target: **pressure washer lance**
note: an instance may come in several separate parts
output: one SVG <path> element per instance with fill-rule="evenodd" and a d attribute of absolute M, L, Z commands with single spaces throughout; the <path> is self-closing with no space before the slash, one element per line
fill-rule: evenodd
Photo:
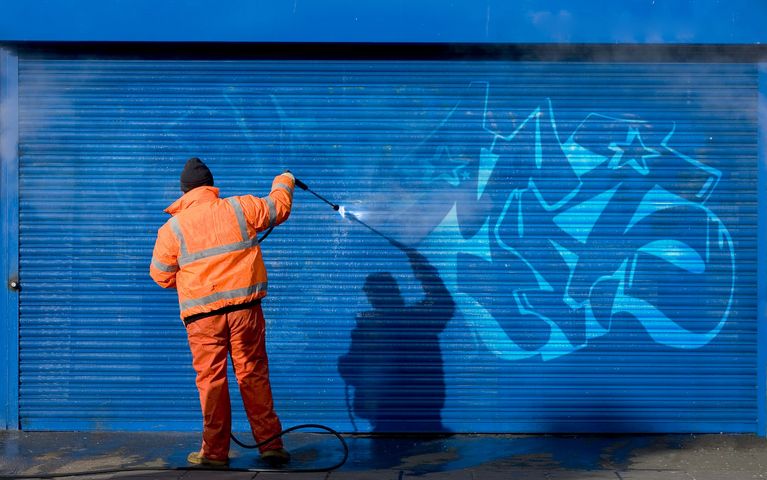
<path fill-rule="evenodd" d="M 326 203 L 332 207 L 334 211 L 339 211 L 341 207 L 338 205 L 331 202 L 327 199 L 321 195 L 317 193 L 311 189 L 303 182 L 295 177 L 295 185 L 303 190 L 307 191 L 312 194 L 319 199 Z"/>
<path fill-rule="evenodd" d="M 334 203 L 311 189 L 303 182 L 295 177 L 295 185 L 303 190 L 307 191 L 325 203 L 331 206 L 334 211 L 338 211 L 344 217 L 354 221 L 368 229 L 375 234 L 380 236 L 385 239 L 397 248 L 403 249 L 407 248 L 401 243 L 391 238 L 368 224 L 351 212 L 346 212 L 344 207 Z"/>

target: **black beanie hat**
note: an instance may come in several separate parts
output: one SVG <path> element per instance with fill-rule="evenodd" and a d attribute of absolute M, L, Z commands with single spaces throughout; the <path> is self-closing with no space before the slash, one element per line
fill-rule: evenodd
<path fill-rule="evenodd" d="M 186 163 L 180 177 L 181 190 L 185 193 L 197 187 L 204 186 L 213 186 L 214 182 L 212 174 L 208 167 L 197 157 L 191 157 Z"/>

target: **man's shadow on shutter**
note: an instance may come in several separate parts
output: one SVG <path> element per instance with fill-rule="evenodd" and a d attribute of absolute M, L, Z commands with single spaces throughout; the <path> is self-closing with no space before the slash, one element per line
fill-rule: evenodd
<path fill-rule="evenodd" d="M 349 352 L 339 359 L 339 372 L 349 387 L 354 387 L 354 395 L 349 414 L 370 421 L 374 433 L 420 432 L 425 433 L 449 433 L 442 423 L 441 413 L 445 400 L 445 388 L 444 371 L 439 336 L 455 313 L 455 303 L 435 267 L 419 252 L 396 241 L 389 240 L 407 254 L 415 277 L 421 283 L 425 296 L 423 300 L 411 305 L 407 305 L 393 276 L 388 272 L 375 273 L 368 276 L 364 285 L 364 291 L 373 309 L 359 314 L 352 332 Z"/>

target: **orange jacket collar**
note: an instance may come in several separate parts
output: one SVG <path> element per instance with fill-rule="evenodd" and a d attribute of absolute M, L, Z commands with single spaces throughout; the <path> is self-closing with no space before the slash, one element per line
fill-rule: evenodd
<path fill-rule="evenodd" d="M 185 209 L 197 204 L 209 202 L 213 201 L 219 197 L 219 188 L 210 186 L 202 186 L 189 191 L 178 199 L 175 202 L 165 209 L 165 212 L 170 214 L 175 215 Z"/>

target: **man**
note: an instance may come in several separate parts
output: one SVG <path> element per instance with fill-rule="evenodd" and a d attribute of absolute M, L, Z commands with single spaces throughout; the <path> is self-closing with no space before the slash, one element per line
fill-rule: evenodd
<path fill-rule="evenodd" d="M 267 275 L 260 248 L 257 242 L 257 234 L 288 219 L 291 208 L 295 179 L 289 172 L 276 176 L 270 194 L 263 198 L 247 195 L 220 199 L 210 170 L 199 158 L 192 158 L 187 161 L 180 178 L 182 196 L 164 211 L 173 216 L 159 229 L 150 268 L 150 275 L 162 288 L 177 288 L 181 318 L 186 326 L 203 416 L 203 437 L 201 451 L 189 453 L 189 463 L 219 466 L 227 464 L 231 426 L 231 411 L 227 377 L 227 354 L 231 352 L 233 367 L 254 438 L 262 441 L 280 432 L 282 427 L 274 410 L 268 372 L 268 362 L 265 345 L 265 324 L 260 302 L 267 292 Z M 262 459 L 273 465 L 283 465 L 291 459 L 279 438 L 260 448 Z"/>

